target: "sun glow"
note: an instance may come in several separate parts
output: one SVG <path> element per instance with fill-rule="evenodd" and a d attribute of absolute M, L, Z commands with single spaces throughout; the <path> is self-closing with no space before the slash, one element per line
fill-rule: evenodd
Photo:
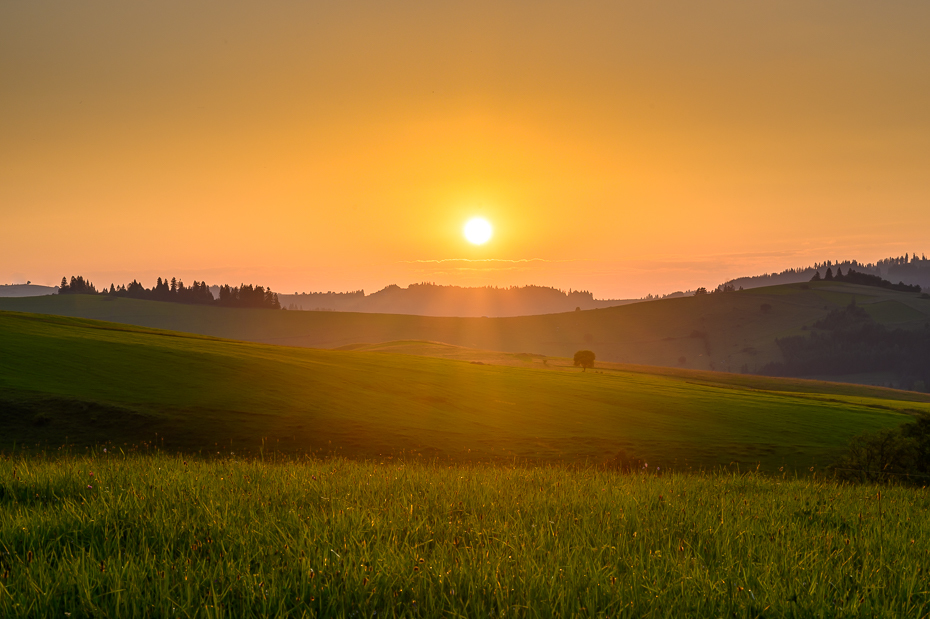
<path fill-rule="evenodd" d="M 477 245 L 481 245 L 489 241 L 493 233 L 493 229 L 490 223 L 484 218 L 477 217 L 471 219 L 465 224 L 464 231 L 465 238 L 471 243 Z"/>

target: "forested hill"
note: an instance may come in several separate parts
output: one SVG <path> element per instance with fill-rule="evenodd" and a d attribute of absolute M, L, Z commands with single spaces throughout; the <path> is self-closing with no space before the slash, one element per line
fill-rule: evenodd
<path fill-rule="evenodd" d="M 805 267 L 788 269 L 781 272 L 736 278 L 720 285 L 717 289 L 723 289 L 724 286 L 731 286 L 735 289 L 742 288 L 753 288 L 776 285 L 807 282 L 818 272 L 823 276 L 827 268 L 840 269 L 845 272 L 851 269 L 859 272 L 877 276 L 895 283 L 901 282 L 911 285 L 918 285 L 925 290 L 930 288 L 930 260 L 924 255 L 919 256 L 906 254 L 899 257 L 891 257 L 872 263 L 863 264 L 855 260 L 838 262 L 828 261 Z"/>
<path fill-rule="evenodd" d="M 596 300 L 589 291 L 571 290 L 567 292 L 549 287 L 531 286 L 501 288 L 493 287 L 463 287 L 422 283 L 403 288 L 394 284 L 368 295 L 361 291 L 340 293 L 322 292 L 277 295 L 283 307 L 293 310 L 321 310 L 397 314 L 412 314 L 429 316 L 498 317 L 547 314 L 572 311 L 578 308 L 584 310 L 629 304 L 636 300 Z"/>

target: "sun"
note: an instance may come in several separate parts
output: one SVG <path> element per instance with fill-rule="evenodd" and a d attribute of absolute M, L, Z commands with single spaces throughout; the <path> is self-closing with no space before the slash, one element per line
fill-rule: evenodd
<path fill-rule="evenodd" d="M 493 229 L 490 223 L 485 218 L 476 217 L 469 220 L 464 227 L 464 237 L 471 243 L 477 245 L 481 245 L 489 241 L 493 234 Z"/>

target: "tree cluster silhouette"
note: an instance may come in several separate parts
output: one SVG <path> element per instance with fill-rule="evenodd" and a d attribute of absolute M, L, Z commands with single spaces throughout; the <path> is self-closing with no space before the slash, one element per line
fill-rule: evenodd
<path fill-rule="evenodd" d="M 219 299 L 215 299 L 206 282 L 194 281 L 191 286 L 187 286 L 175 277 L 170 280 L 158 278 L 155 286 L 148 289 L 134 279 L 129 285 L 116 286 L 111 283 L 110 287 L 98 292 L 93 284 L 81 276 L 72 276 L 70 282 L 63 276 L 58 294 L 102 294 L 125 298 L 204 305 L 216 305 L 227 307 L 281 309 L 278 297 L 270 288 L 242 284 L 238 287 L 220 286 Z"/>
<path fill-rule="evenodd" d="M 238 288 L 227 285 L 220 286 L 218 304 L 225 307 L 258 308 L 263 308 L 280 309 L 281 307 L 276 293 L 261 286 L 255 286 L 243 284 Z"/>
<path fill-rule="evenodd" d="M 832 268 L 828 267 L 822 279 L 818 270 L 811 279 L 811 281 L 836 281 L 854 284 L 877 287 L 904 292 L 921 292 L 921 286 L 917 285 L 909 285 L 902 282 L 895 284 L 876 275 L 856 271 L 850 268 L 845 275 L 839 266 L 834 276 Z"/>
<path fill-rule="evenodd" d="M 59 289 L 59 294 L 97 294 L 96 288 L 94 286 L 89 280 L 85 280 L 81 275 L 76 277 L 72 276 L 69 285 L 67 278 L 63 276 Z"/>

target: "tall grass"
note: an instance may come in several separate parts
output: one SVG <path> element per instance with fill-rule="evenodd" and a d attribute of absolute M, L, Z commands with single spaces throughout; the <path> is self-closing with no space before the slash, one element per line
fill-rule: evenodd
<path fill-rule="evenodd" d="M 596 470 L 353 462 L 344 460 L 267 462 L 226 458 L 211 461 L 164 455 L 127 456 L 99 453 L 89 457 L 8 456 L 0 460 L 0 617 L 245 617 L 249 616 L 446 617 L 723 617 L 837 616 L 918 617 L 930 615 L 930 523 L 928 490 L 838 485 L 827 481 L 726 474 L 692 475 L 628 475 Z"/>

